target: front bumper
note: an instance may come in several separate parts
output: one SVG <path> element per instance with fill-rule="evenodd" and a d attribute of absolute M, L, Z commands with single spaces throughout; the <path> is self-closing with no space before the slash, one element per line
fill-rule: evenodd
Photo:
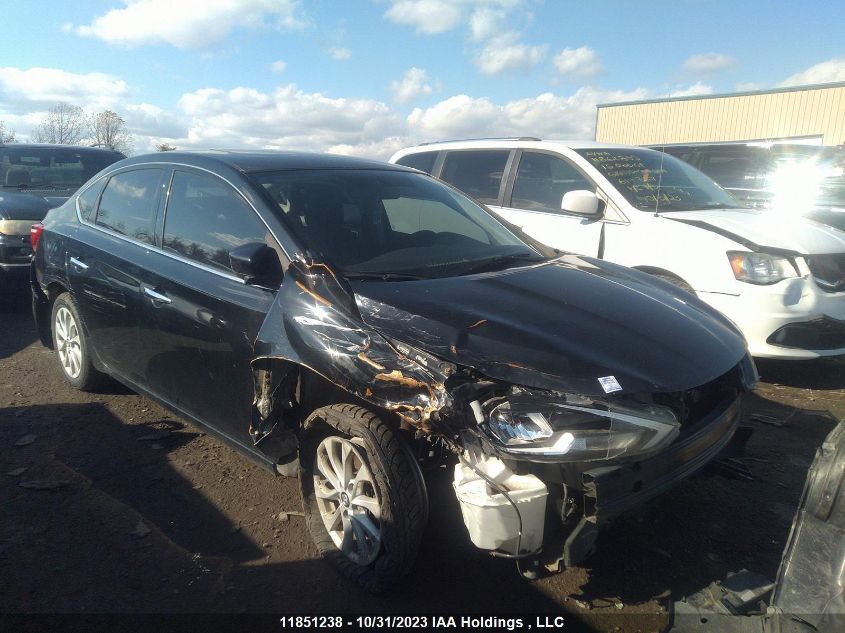
<path fill-rule="evenodd" d="M 648 459 L 615 466 L 606 466 L 584 471 L 582 477 L 585 500 L 585 515 L 595 523 L 602 523 L 657 496 L 698 471 L 719 454 L 730 442 L 738 426 L 740 417 L 740 398 L 724 401 L 696 425 L 696 430 L 680 438 L 660 453 Z"/>
<path fill-rule="evenodd" d="M 742 293 L 738 295 L 707 292 L 697 292 L 698 297 L 730 318 L 740 328 L 747 340 L 750 353 L 757 358 L 806 359 L 845 355 L 845 292 L 826 292 L 818 287 L 810 275 L 802 278 L 790 279 L 768 286 L 757 286 L 742 283 Z"/>

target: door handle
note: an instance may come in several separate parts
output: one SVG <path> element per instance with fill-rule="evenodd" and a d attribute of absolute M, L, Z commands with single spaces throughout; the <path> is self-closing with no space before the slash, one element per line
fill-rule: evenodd
<path fill-rule="evenodd" d="M 70 257 L 69 260 L 70 263 L 79 269 L 83 271 L 89 269 L 89 265 L 85 263 L 79 259 L 74 257 Z"/>
<path fill-rule="evenodd" d="M 144 294 L 148 296 L 152 301 L 154 303 L 164 304 L 168 304 L 173 301 L 167 296 L 156 291 L 151 288 L 144 286 Z"/>

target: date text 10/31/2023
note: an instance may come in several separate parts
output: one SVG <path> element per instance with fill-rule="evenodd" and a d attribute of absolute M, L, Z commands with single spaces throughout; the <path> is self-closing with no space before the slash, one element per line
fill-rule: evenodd
<path fill-rule="evenodd" d="M 285 616 L 278 619 L 281 627 L 287 629 L 337 629 L 358 630 L 383 629 L 426 629 L 441 630 L 458 629 L 512 631 L 540 629 L 560 629 L 565 627 L 565 618 L 560 616 L 505 617 L 491 616 L 402 616 L 380 615 L 360 615 L 356 616 Z"/>

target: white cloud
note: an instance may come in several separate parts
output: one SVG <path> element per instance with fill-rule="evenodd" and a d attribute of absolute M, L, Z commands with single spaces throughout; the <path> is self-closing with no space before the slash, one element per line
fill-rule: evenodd
<path fill-rule="evenodd" d="M 437 34 L 451 30 L 460 24 L 463 16 L 461 9 L 456 3 L 449 0 L 398 0 L 385 12 L 384 17 L 395 23 L 414 27 L 417 33 L 426 34 Z"/>
<path fill-rule="evenodd" d="M 594 49 L 587 46 L 583 46 L 574 49 L 568 48 L 564 49 L 554 57 L 554 64 L 559 74 L 580 77 L 592 77 L 602 71 L 602 65 L 600 60 Z"/>
<path fill-rule="evenodd" d="M 545 93 L 533 98 L 518 99 L 497 105 L 487 98 L 473 98 L 467 95 L 456 95 L 425 109 L 415 108 L 407 118 L 410 137 L 418 141 L 431 141 L 451 138 L 536 135 L 542 138 L 593 138 L 594 132 L 596 103 L 644 99 L 650 94 L 643 88 L 628 92 L 618 91 L 605 91 L 590 87 L 584 87 L 568 96 Z"/>
<path fill-rule="evenodd" d="M 545 58 L 547 47 L 546 45 L 533 46 L 522 43 L 518 40 L 518 35 L 514 32 L 506 32 L 488 43 L 476 54 L 475 63 L 480 72 L 487 75 L 496 75 L 508 71 L 529 70 L 538 64 Z"/>
<path fill-rule="evenodd" d="M 755 91 L 764 88 L 763 84 L 755 82 L 738 82 L 734 87 L 736 91 L 744 92 L 751 91 Z"/>
<path fill-rule="evenodd" d="M 333 47 L 328 50 L 330 56 L 334 59 L 338 61 L 345 61 L 351 58 L 352 54 L 348 48 L 338 47 Z"/>
<path fill-rule="evenodd" d="M 75 27 L 75 32 L 82 36 L 93 37 L 114 45 L 135 46 L 150 44 L 169 44 L 179 48 L 205 48 L 218 44 L 225 39 L 231 30 L 238 27 L 257 28 L 270 25 L 283 30 L 299 29 L 305 25 L 299 0 L 177 0 L 123 0 L 125 7 L 111 10 L 95 19 L 89 24 Z"/>
<path fill-rule="evenodd" d="M 736 62 L 735 58 L 725 54 L 713 52 L 692 55 L 683 62 L 683 69 L 689 72 L 699 74 L 707 74 L 731 68 L 735 66 Z"/>
<path fill-rule="evenodd" d="M 21 114 L 38 110 L 47 110 L 58 102 L 63 101 L 89 109 L 107 109 L 128 95 L 129 89 L 124 81 L 111 75 L 97 72 L 79 74 L 53 68 L 36 68 L 22 69 L 3 66 L 0 70 L 0 111 Z"/>
<path fill-rule="evenodd" d="M 504 10 L 487 7 L 482 7 L 472 12 L 469 19 L 470 36 L 473 41 L 479 42 L 495 36 L 504 30 L 505 19 L 507 14 Z"/>
<path fill-rule="evenodd" d="M 295 85 L 281 86 L 270 92 L 262 92 L 248 87 L 238 87 L 227 91 L 216 88 L 206 88 L 184 94 L 179 101 L 179 108 L 189 120 L 187 136 L 172 142 L 179 147 L 243 147 L 324 151 L 334 147 L 367 145 L 383 141 L 386 137 L 400 135 L 404 128 L 402 120 L 384 103 L 376 100 L 356 98 L 332 98 L 321 93 L 311 93 L 298 90 Z"/>
<path fill-rule="evenodd" d="M 713 94 L 713 87 L 700 81 L 686 87 L 682 86 L 678 86 L 672 90 L 669 96 L 674 97 L 699 96 Z"/>
<path fill-rule="evenodd" d="M 395 101 L 399 103 L 406 103 L 411 101 L 422 95 L 430 94 L 433 91 L 427 71 L 416 67 L 412 67 L 403 74 L 402 79 L 391 82 L 391 90 Z"/>
<path fill-rule="evenodd" d="M 834 58 L 829 60 L 816 64 L 798 73 L 792 75 L 778 85 L 782 86 L 791 86 L 845 81 L 845 58 Z"/>
<path fill-rule="evenodd" d="M 280 59 L 273 62 L 270 67 L 272 71 L 276 73 L 280 73 L 284 72 L 287 67 L 287 62 L 281 59 Z"/>

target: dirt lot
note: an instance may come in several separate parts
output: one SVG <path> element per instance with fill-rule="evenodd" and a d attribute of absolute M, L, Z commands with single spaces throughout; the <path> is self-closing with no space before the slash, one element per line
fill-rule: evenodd
<path fill-rule="evenodd" d="M 431 516 L 419 560 L 407 581 L 388 596 L 371 597 L 319 562 L 301 518 L 278 519 L 279 511 L 299 509 L 296 481 L 272 476 L 144 398 L 116 386 L 101 394 L 83 394 L 66 387 L 52 353 L 37 342 L 25 293 L 0 310 L 0 612 L 111 612 L 482 613 L 562 613 L 597 630 L 658 630 L 666 620 L 664 605 L 743 567 L 774 577 L 810 462 L 817 447 L 838 418 L 845 417 L 845 363 L 759 363 L 763 384 L 746 402 L 746 415 L 760 411 L 786 424 L 779 426 L 757 422 L 747 451 L 753 482 L 703 476 L 686 482 L 634 515 L 622 517 L 599 538 L 598 552 L 581 567 L 528 584 L 518 576 L 512 563 L 493 559 L 470 545 L 445 471 L 429 473 Z"/>

